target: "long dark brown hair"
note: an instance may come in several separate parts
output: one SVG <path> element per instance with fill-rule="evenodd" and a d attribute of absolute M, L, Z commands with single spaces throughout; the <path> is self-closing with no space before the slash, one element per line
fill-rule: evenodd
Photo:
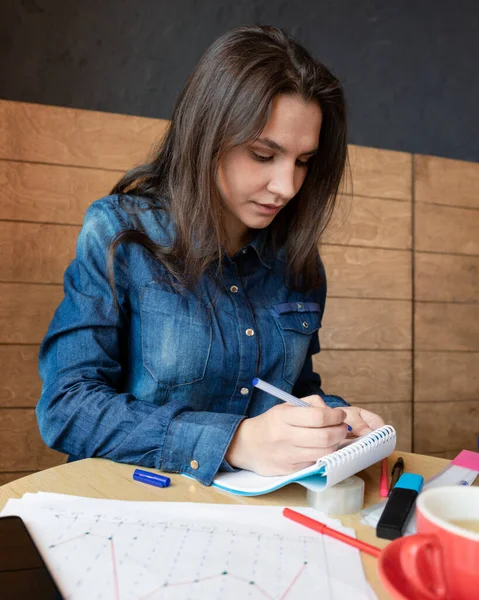
<path fill-rule="evenodd" d="M 147 210 L 167 210 L 174 223 L 175 235 L 173 246 L 165 247 L 154 243 L 140 227 L 119 233 L 110 247 L 110 277 L 114 253 L 118 245 L 125 242 L 139 242 L 158 260 L 165 265 L 181 286 L 193 287 L 209 265 L 216 262 L 220 266 L 226 235 L 222 222 L 222 202 L 215 182 L 219 159 L 224 151 L 258 138 L 268 120 L 272 99 L 279 94 L 294 95 L 306 101 L 317 101 L 322 111 L 322 124 L 318 150 L 309 162 L 308 171 L 301 189 L 273 221 L 268 229 L 268 239 L 274 248 L 286 247 L 288 277 L 292 287 L 302 290 L 315 288 L 322 282 L 317 260 L 318 246 L 323 232 L 330 219 L 347 160 L 347 119 L 342 85 L 324 65 L 313 59 L 301 45 L 280 29 L 269 26 L 248 26 L 237 28 L 223 35 L 210 46 L 191 75 L 178 98 L 169 127 L 150 161 L 127 172 L 112 190 L 131 214 L 141 209 L 129 197 L 140 197 Z"/>

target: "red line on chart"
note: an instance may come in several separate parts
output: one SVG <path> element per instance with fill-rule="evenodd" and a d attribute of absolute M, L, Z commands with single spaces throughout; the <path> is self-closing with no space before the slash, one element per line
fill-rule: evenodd
<path fill-rule="evenodd" d="M 111 545 L 112 562 L 113 566 L 113 575 L 115 592 L 115 596 L 116 600 L 120 600 L 119 584 L 117 570 L 116 562 L 114 544 L 112 536 L 110 539 Z"/>
<path fill-rule="evenodd" d="M 68 543 L 74 540 L 85 536 L 85 533 L 79 535 L 74 537 L 55 544 L 51 544 L 50 547 L 56 547 L 66 543 Z"/>
<path fill-rule="evenodd" d="M 209 580 L 227 576 L 243 582 L 249 585 L 254 585 L 258 591 L 270 600 L 274 600 L 274 597 L 269 594 L 261 587 L 255 583 L 251 584 L 249 580 L 230 573 L 223 573 L 225 574 L 214 575 L 197 579 L 178 582 L 160 586 L 145 596 L 144 596 L 139 600 L 145 600 L 152 597 L 160 591 L 168 588 L 199 583 Z M 279 600 L 285 600 L 293 588 L 305 568 L 305 565 L 302 566 L 285 591 L 281 596 Z"/>
<path fill-rule="evenodd" d="M 196 583 L 200 581 L 204 581 L 218 578 L 222 576 L 223 575 L 214 575 L 206 577 L 205 577 L 200 580 L 194 580 L 182 582 L 172 583 L 174 584 L 168 584 L 167 588 L 172 587 L 180 586 L 184 585 Z M 158 588 L 152 593 L 156 593 L 160 588 Z M 163 586 L 160 587 L 163 588 Z"/>
<path fill-rule="evenodd" d="M 237 580 L 249 585 L 253 585 L 261 594 L 270 600 L 275 599 L 259 585 L 245 578 L 229 573 L 222 573 L 217 575 L 213 575 L 197 579 L 178 582 L 160 586 L 156 588 L 140 600 L 145 600 L 152 597 L 160 591 L 166 588 L 175 587 L 200 583 L 208 580 L 215 579 L 226 576 Z M 50 549 L 70 542 L 86 536 L 97 537 L 110 540 L 111 557 L 113 570 L 113 579 L 115 600 L 120 600 L 120 595 L 118 574 L 116 562 L 115 549 L 113 540 L 113 536 L 104 536 L 96 534 L 84 533 L 60 542 L 59 543 L 50 545 Z M 304 570 L 306 566 L 303 564 L 286 589 L 278 600 L 286 600 L 286 599 Z"/>
<path fill-rule="evenodd" d="M 96 534 L 86 533 L 86 532 L 79 535 L 68 539 L 63 541 L 56 544 L 51 544 L 49 548 L 54 548 L 60 545 L 65 544 L 80 538 L 84 537 L 97 537 L 110 540 L 111 557 L 112 561 L 113 573 L 113 582 L 114 586 L 115 600 L 120 600 L 120 596 L 118 576 L 117 569 L 114 544 L 113 540 L 113 536 L 104 536 Z"/>
<path fill-rule="evenodd" d="M 305 567 L 305 565 L 303 565 L 290 584 L 284 593 L 281 597 L 280 600 L 285 600 L 287 596 L 302 573 Z"/>
<path fill-rule="evenodd" d="M 112 539 L 112 537 L 95 534 L 92 534 L 88 532 L 79 535 L 50 545 L 51 548 L 56 547 L 60 545 L 68 543 L 74 540 L 79 538 L 88 536 L 91 537 L 98 537 L 106 539 Z"/>
<path fill-rule="evenodd" d="M 274 600 L 265 590 L 258 585 L 259 584 L 254 583 L 253 585 L 265 596 L 268 598 L 271 598 L 271 600 Z M 230 575 L 233 579 L 234 578 L 248 584 L 249 582 L 250 581 L 246 579 L 232 574 Z"/>

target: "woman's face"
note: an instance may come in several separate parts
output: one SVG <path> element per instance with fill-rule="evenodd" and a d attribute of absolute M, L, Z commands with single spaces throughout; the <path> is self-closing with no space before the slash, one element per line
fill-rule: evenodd
<path fill-rule="evenodd" d="M 235 147 L 223 154 L 219 161 L 217 185 L 225 206 L 224 222 L 229 238 L 230 251 L 237 251 L 247 239 L 249 229 L 261 229 L 267 227 L 278 213 L 298 192 L 307 174 L 308 161 L 317 150 L 322 120 L 322 112 L 317 102 L 306 102 L 298 97 L 287 95 L 279 95 L 273 99 L 269 118 L 258 139 Z"/>

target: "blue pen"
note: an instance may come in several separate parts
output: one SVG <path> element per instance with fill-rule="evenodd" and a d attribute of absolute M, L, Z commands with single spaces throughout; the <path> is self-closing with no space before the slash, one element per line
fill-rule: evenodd
<path fill-rule="evenodd" d="M 136 469 L 133 474 L 133 479 L 137 481 L 158 487 L 168 487 L 170 484 L 170 479 L 171 478 L 147 471 Z"/>
<path fill-rule="evenodd" d="M 311 405 L 304 401 L 262 380 L 258 378 L 253 378 L 252 385 L 272 395 L 277 398 L 282 400 L 292 405 L 302 407 L 311 407 Z M 348 431 L 352 431 L 352 427 L 348 425 Z"/>

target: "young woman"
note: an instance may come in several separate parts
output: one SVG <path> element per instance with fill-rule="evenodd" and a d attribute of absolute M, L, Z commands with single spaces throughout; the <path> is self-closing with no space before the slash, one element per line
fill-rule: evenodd
<path fill-rule="evenodd" d="M 44 386 L 37 410 L 40 432 L 49 446 L 78 458 L 95 456 L 195 476 L 201 483 L 210 484 L 218 470 L 247 469 L 266 475 L 286 474 L 309 465 L 337 448 L 347 434 L 347 422 L 357 436 L 384 424 L 379 416 L 322 392 L 320 376 L 312 371 L 312 355 L 319 351 L 318 331 L 323 317 L 326 294 L 326 278 L 318 252 L 321 235 L 331 214 L 347 157 L 347 132 L 344 96 L 340 82 L 297 43 L 276 27 L 241 27 L 222 36 L 207 50 L 179 97 L 167 135 L 152 161 L 127 173 L 108 196 L 90 205 L 78 240 L 76 257 L 65 272 L 65 297 L 56 312 L 40 350 L 40 371 Z M 311 403 L 312 409 L 289 406 L 250 385 L 256 376 Z"/>

